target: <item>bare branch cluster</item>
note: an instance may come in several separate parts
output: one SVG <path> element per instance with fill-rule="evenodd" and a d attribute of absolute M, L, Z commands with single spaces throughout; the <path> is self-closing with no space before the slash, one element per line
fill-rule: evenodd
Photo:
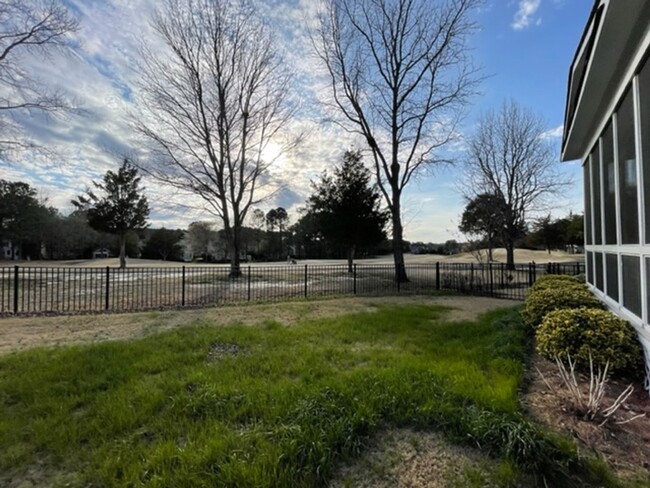
<path fill-rule="evenodd" d="M 543 136 L 546 130 L 544 122 L 539 116 L 511 101 L 503 104 L 500 110 L 487 113 L 479 122 L 476 132 L 469 138 L 464 172 L 462 180 L 462 190 L 469 201 L 483 194 L 493 195 L 505 202 L 507 214 L 504 218 L 504 243 L 508 252 L 508 264 L 511 265 L 511 252 L 515 239 L 520 235 L 523 224 L 530 213 L 538 212 L 547 208 L 549 198 L 561 194 L 572 181 L 559 171 L 559 161 L 551 142 Z"/>
<path fill-rule="evenodd" d="M 433 164 L 448 161 L 439 151 L 457 137 L 456 127 L 471 96 L 475 93 L 480 76 L 471 63 L 467 41 L 475 26 L 470 15 L 480 0 L 424 1 L 420 0 L 329 0 L 318 31 L 313 40 L 317 52 L 329 74 L 333 96 L 332 104 L 341 116 L 337 122 L 348 131 L 359 134 L 366 140 L 373 157 L 376 178 L 393 216 L 393 235 L 396 266 L 403 263 L 401 252 L 402 231 L 400 198 L 403 190 L 417 173 Z"/>
<path fill-rule="evenodd" d="M 238 273 L 238 246 L 239 232 L 261 182 L 261 178 L 271 161 L 265 158 L 265 149 L 277 136 L 293 114 L 287 103 L 291 75 L 276 47 L 272 33 L 259 19 L 252 4 L 246 1 L 190 0 L 167 0 L 154 17 L 152 25 L 166 49 L 164 53 L 154 52 L 152 47 L 144 47 L 141 56 L 140 104 L 142 111 L 134 120 L 134 128 L 152 144 L 151 164 L 145 165 L 144 170 L 165 184 L 200 196 L 208 210 L 222 220 L 227 238 L 232 240 L 233 268 Z"/>
<path fill-rule="evenodd" d="M 635 390 L 631 384 L 625 389 L 620 394 L 609 406 L 605 406 L 604 400 L 607 387 L 609 363 L 608 361 L 603 368 L 594 369 L 593 359 L 590 354 L 589 359 L 590 370 L 588 387 L 583 386 L 576 369 L 576 362 L 567 355 L 567 364 L 559 357 L 555 357 L 559 375 L 562 382 L 568 391 L 569 397 L 574 404 L 576 409 L 588 419 L 600 421 L 600 427 L 609 421 Z M 637 414 L 623 420 L 618 420 L 616 424 L 625 424 L 644 416 L 646 414 Z M 556 391 L 539 370 L 538 372 L 550 391 Z"/>
<path fill-rule="evenodd" d="M 0 141 L 0 154 L 17 150 L 38 148 L 34 143 L 23 138 L 20 129 L 15 120 L 19 115 L 27 115 L 35 113 L 55 114 L 65 112 L 71 108 L 67 98 L 59 91 L 52 91 L 40 80 L 31 74 L 24 66 L 28 56 L 41 56 L 47 59 L 54 50 L 67 47 L 70 41 L 70 36 L 78 30 L 78 21 L 63 4 L 55 0 L 2 0 L 0 4 L 0 130 L 3 135 Z"/>

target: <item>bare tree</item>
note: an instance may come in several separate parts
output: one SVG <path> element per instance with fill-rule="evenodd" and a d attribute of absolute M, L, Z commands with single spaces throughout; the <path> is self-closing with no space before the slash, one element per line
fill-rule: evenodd
<path fill-rule="evenodd" d="M 439 150 L 457 137 L 456 126 L 462 114 L 462 109 L 477 87 L 478 75 L 470 61 L 466 42 L 475 27 L 469 16 L 481 0 L 327 0 L 318 33 L 313 39 L 317 52 L 327 69 L 333 90 L 333 104 L 342 116 L 338 122 L 348 131 L 360 134 L 366 141 L 373 155 L 375 176 L 392 216 L 393 249 L 397 280 L 405 281 L 401 199 L 404 189 L 416 174 L 427 167 L 449 161 Z"/>
<path fill-rule="evenodd" d="M 70 40 L 70 36 L 78 30 L 78 21 L 61 2 L 54 0 L 2 0 L 0 7 L 0 157 L 7 158 L 9 154 L 21 149 L 38 148 L 36 144 L 24 137 L 16 118 L 42 113 L 52 114 L 64 112 L 71 106 L 61 92 L 51 90 L 25 68 L 25 62 L 28 57 L 34 55 L 48 57 L 54 49 L 66 47 Z"/>
<path fill-rule="evenodd" d="M 554 148 L 550 140 L 544 136 L 546 131 L 544 121 L 533 112 L 520 106 L 514 101 L 504 103 L 498 112 L 490 112 L 481 118 L 475 133 L 468 139 L 468 148 L 462 187 L 465 197 L 471 200 L 485 193 L 495 196 L 504 202 L 502 221 L 502 240 L 506 248 L 508 269 L 514 269 L 514 256 L 515 240 L 521 237 L 528 214 L 546 210 L 549 197 L 559 195 L 571 181 L 559 171 L 559 162 Z"/>
<path fill-rule="evenodd" d="M 201 198 L 205 208 L 221 220 L 229 246 L 232 277 L 240 276 L 241 229 L 261 182 L 260 177 L 272 161 L 265 157 L 265 149 L 272 140 L 277 144 L 279 133 L 292 114 L 288 104 L 288 88 L 291 77 L 275 45 L 272 33 L 258 18 L 251 2 L 244 0 L 223 1 L 215 0 L 166 0 L 164 7 L 155 14 L 152 25 L 165 47 L 164 53 L 145 47 L 142 54 L 140 90 L 142 111 L 135 119 L 135 128 L 152 143 L 151 164 L 144 166 L 145 171 L 162 182 Z"/>

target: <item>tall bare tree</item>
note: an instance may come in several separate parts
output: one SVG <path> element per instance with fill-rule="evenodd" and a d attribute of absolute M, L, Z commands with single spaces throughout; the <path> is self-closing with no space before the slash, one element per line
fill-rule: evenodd
<path fill-rule="evenodd" d="M 0 157 L 7 158 L 12 153 L 22 149 L 37 148 L 36 144 L 24 136 L 17 121 L 18 118 L 37 113 L 60 113 L 70 108 L 69 103 L 61 92 L 51 90 L 25 67 L 28 56 L 40 56 L 47 57 L 52 54 L 53 50 L 66 47 L 70 40 L 70 36 L 78 30 L 78 21 L 62 3 L 56 0 L 2 0 L 0 4 Z"/>
<path fill-rule="evenodd" d="M 241 229 L 261 182 L 260 177 L 272 161 L 265 157 L 265 149 L 272 140 L 277 144 L 277 139 L 292 113 L 288 103 L 288 90 L 291 77 L 275 44 L 273 34 L 259 19 L 252 3 L 245 0 L 166 0 L 163 7 L 155 14 L 152 24 L 165 49 L 161 52 L 150 47 L 143 49 L 140 86 L 142 111 L 135 121 L 135 128 L 153 144 L 152 164 L 143 168 L 160 181 L 201 198 L 205 208 L 221 220 L 230 251 L 231 276 L 240 276 Z"/>
<path fill-rule="evenodd" d="M 314 44 L 330 76 L 333 93 L 333 105 L 342 116 L 338 122 L 348 131 L 360 134 L 366 140 L 373 157 L 376 180 L 391 213 L 394 260 L 397 280 L 405 281 L 401 197 L 406 186 L 419 171 L 448 160 L 440 150 L 457 136 L 456 126 L 463 112 L 463 107 L 474 92 L 479 80 L 477 70 L 472 67 L 467 42 L 475 27 L 471 19 L 471 12 L 481 0 L 328 0 Z"/>
<path fill-rule="evenodd" d="M 559 195 L 572 181 L 559 170 L 559 162 L 553 143 L 545 136 L 546 128 L 542 118 L 513 101 L 503 103 L 499 111 L 491 111 L 482 117 L 475 132 L 469 139 L 462 186 L 465 197 L 471 200 L 485 193 L 492 194 L 504 202 L 504 209 L 502 218 L 503 240 L 506 250 L 508 269 L 514 269 L 514 251 L 516 239 L 520 237 L 527 218 L 530 214 L 547 210 L 550 197 Z"/>

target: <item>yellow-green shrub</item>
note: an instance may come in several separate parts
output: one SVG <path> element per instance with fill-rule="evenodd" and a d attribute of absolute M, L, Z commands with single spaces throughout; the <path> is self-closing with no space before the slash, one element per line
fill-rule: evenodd
<path fill-rule="evenodd" d="M 552 288 L 539 289 L 529 294 L 525 302 L 522 312 L 522 319 L 525 324 L 531 327 L 537 327 L 542 321 L 547 313 L 559 309 L 587 307 L 604 309 L 604 305 L 592 294 L 585 287 L 569 285 L 565 286 L 560 285 Z"/>
<path fill-rule="evenodd" d="M 609 311 L 591 308 L 580 308 L 578 309 L 562 309 L 549 312 L 536 331 L 537 349 L 542 356 L 552 359 L 556 357 L 565 358 L 568 354 L 581 367 L 589 367 L 589 352 L 595 365 L 604 366 L 608 360 L 611 370 L 625 370 L 642 363 L 642 351 L 635 332 L 629 323 L 617 317 Z"/>
<path fill-rule="evenodd" d="M 543 289 L 549 289 L 559 287 L 571 287 L 586 288 L 586 285 L 577 278 L 569 275 L 560 275 L 549 274 L 540 276 L 530 288 L 529 292 L 534 292 Z"/>

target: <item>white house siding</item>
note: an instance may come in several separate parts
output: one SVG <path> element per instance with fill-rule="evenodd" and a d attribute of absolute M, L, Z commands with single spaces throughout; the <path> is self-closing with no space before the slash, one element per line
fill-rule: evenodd
<path fill-rule="evenodd" d="M 637 330 L 646 355 L 646 388 L 650 390 L 650 95 L 650 10 L 642 3 L 636 2 L 642 18 L 635 17 L 635 25 L 612 25 L 614 19 L 618 20 L 625 17 L 609 7 L 624 8 L 622 0 L 603 0 L 594 8 L 603 7 L 600 30 L 610 33 L 608 38 L 601 33 L 594 38 L 594 53 L 603 52 L 599 44 L 626 47 L 612 57 L 619 60 L 614 85 L 610 74 L 602 83 L 601 92 L 608 98 L 599 101 L 580 99 L 574 105 L 576 111 L 589 110 L 589 103 L 605 107 L 595 120 L 589 120 L 590 130 L 584 133 L 585 117 L 583 113 L 575 116 L 576 122 L 572 125 L 573 116 L 567 112 L 563 159 L 582 158 L 585 193 L 585 231 L 587 278 L 591 290 L 606 303 L 612 311 L 631 322 Z M 589 61 L 583 81 L 591 90 L 600 80 L 592 78 L 608 70 L 598 68 L 599 58 L 595 56 Z M 635 30 L 640 33 L 633 41 L 624 42 L 614 36 L 625 37 L 625 29 Z M 570 88 L 569 94 L 579 92 L 580 88 Z M 579 123 L 584 127 L 575 127 Z"/>

